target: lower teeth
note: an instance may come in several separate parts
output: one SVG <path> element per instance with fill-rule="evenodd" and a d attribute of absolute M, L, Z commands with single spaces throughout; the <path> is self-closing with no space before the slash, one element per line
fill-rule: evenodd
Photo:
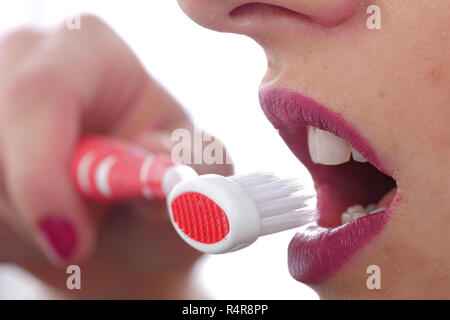
<path fill-rule="evenodd" d="M 347 209 L 341 216 L 341 225 L 343 225 L 350 222 L 368 215 L 375 214 L 379 213 L 387 209 L 383 207 L 377 208 L 376 209 L 376 204 L 369 204 L 369 205 L 365 207 L 361 205 L 355 205 L 348 208 Z"/>

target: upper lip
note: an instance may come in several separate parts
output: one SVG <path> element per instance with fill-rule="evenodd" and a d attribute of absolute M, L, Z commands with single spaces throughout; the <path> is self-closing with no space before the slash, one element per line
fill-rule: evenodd
<path fill-rule="evenodd" d="M 297 94 L 294 102 L 288 90 L 280 89 L 266 89 L 260 90 L 260 96 L 261 106 L 266 116 L 277 129 L 291 125 L 296 126 L 312 126 L 330 132 L 339 137 L 347 141 L 353 148 L 361 153 L 372 165 L 385 174 L 392 175 L 392 172 L 383 167 L 373 147 L 364 139 L 356 128 L 338 115 L 305 95 Z"/>
<path fill-rule="evenodd" d="M 312 162 L 306 147 L 306 133 L 304 127 L 308 125 L 331 132 L 347 141 L 354 149 L 358 151 L 374 166 L 380 171 L 392 177 L 392 171 L 384 166 L 374 149 L 360 133 L 358 129 L 346 120 L 339 114 L 328 109 L 310 98 L 296 92 L 285 89 L 265 87 L 261 89 L 260 94 L 261 107 L 268 118 L 279 131 L 284 140 L 296 155 L 310 171 L 316 184 L 327 184 L 327 170 L 347 170 L 346 164 L 342 165 L 344 169 L 333 169 L 328 166 L 317 165 Z M 325 218 L 319 225 L 309 226 L 301 230 L 292 241 L 289 248 L 289 265 L 291 273 L 295 278 L 303 282 L 314 283 L 322 281 L 335 272 L 361 248 L 383 229 L 388 217 L 393 210 L 400 198 L 397 191 L 395 197 L 386 212 L 368 216 L 346 225 L 337 227 L 336 221 Z M 335 198 L 326 195 L 318 198 L 318 207 L 320 215 L 331 206 L 327 203 L 345 193 L 339 190 L 330 191 L 325 188 L 327 192 L 332 194 Z M 344 199 L 343 203 L 332 208 L 339 211 L 348 199 Z M 369 192 L 377 189 L 368 187 Z M 366 197 L 357 200 L 366 201 Z M 336 178 L 343 178 L 342 173 Z M 374 168 L 369 169 L 378 172 Z M 374 172 L 369 171 L 370 176 Z"/>

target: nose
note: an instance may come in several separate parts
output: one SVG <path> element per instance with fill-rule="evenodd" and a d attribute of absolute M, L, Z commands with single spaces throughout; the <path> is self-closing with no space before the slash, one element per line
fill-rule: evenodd
<path fill-rule="evenodd" d="M 331 27 L 340 24 L 349 19 L 354 15 L 359 6 L 360 0 L 261 0 L 257 2 L 245 0 L 178 0 L 179 4 L 186 14 L 199 24 L 205 27 L 219 31 L 249 34 L 246 29 L 250 25 L 243 23 L 237 23 L 236 16 L 247 14 L 254 14 L 258 11 L 263 14 L 279 12 L 278 13 L 284 12 L 285 16 L 289 15 L 291 17 L 296 14 L 300 17 L 306 18 L 307 21 L 314 22 L 325 27 Z"/>

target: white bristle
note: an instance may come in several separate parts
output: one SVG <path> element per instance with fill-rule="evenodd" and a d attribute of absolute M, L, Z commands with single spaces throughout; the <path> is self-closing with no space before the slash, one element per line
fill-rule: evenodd
<path fill-rule="evenodd" d="M 262 203 L 257 205 L 261 218 L 263 219 L 267 217 L 276 216 L 288 212 L 295 211 L 296 209 L 303 208 L 305 205 L 304 201 L 311 198 L 308 196 L 304 197 L 300 196 L 295 196 L 280 198 L 275 200 Z"/>
<path fill-rule="evenodd" d="M 169 212 L 174 226 L 181 237 L 194 248 L 207 253 L 223 253 L 241 249 L 253 243 L 258 237 L 275 233 L 302 226 L 314 221 L 316 211 L 309 207 L 309 201 L 314 195 L 307 190 L 302 184 L 293 179 L 282 179 L 270 173 L 256 173 L 227 177 L 216 175 L 205 175 L 184 181 L 173 188 L 167 199 Z M 182 222 L 190 221 L 196 231 L 196 223 L 200 223 L 198 230 L 207 230 L 192 234 L 196 236 L 209 232 L 209 225 L 217 228 L 219 224 L 222 238 L 212 243 L 206 242 L 200 238 L 192 238 L 190 229 L 183 229 L 175 219 L 172 203 L 181 195 L 199 194 L 209 199 L 208 204 L 201 200 L 197 203 L 188 203 L 177 207 L 176 217 L 180 218 Z M 212 212 L 211 202 L 214 208 Z"/>
<path fill-rule="evenodd" d="M 259 172 L 261 173 L 247 174 L 235 175 L 229 178 L 235 181 L 243 182 L 248 181 L 253 181 L 256 183 L 261 182 L 259 181 L 264 181 L 278 179 L 271 173 L 263 172 Z"/>
<path fill-rule="evenodd" d="M 313 221 L 315 216 L 315 211 L 308 208 L 307 203 L 314 195 L 305 191 L 304 186 L 300 184 L 294 179 L 282 179 L 270 173 L 257 173 L 230 177 L 230 179 L 239 184 L 248 194 L 254 202 L 259 212 L 261 223 L 261 235 L 265 235 L 274 233 L 301 226 Z"/>
<path fill-rule="evenodd" d="M 250 194 L 255 197 L 262 199 L 257 201 L 261 201 L 280 198 L 285 194 L 287 195 L 292 193 L 303 188 L 302 186 L 298 184 L 295 180 L 289 179 L 281 179 L 277 177 L 272 174 L 266 174 L 262 175 L 257 173 L 252 175 L 252 174 L 241 176 L 237 180 L 234 176 L 229 178 L 234 181 L 240 185 Z"/>
<path fill-rule="evenodd" d="M 315 218 L 316 214 L 315 210 L 308 209 L 296 210 L 298 211 L 289 212 L 279 215 L 265 218 L 261 220 L 261 229 L 260 236 L 267 235 L 283 231 L 302 226 L 312 222 Z"/>
<path fill-rule="evenodd" d="M 268 185 L 266 189 L 262 191 L 247 190 L 248 194 L 254 199 L 256 203 L 259 203 L 271 201 L 278 199 L 287 197 L 294 193 L 298 191 L 295 187 L 291 186 L 283 186 L 271 185 L 273 186 Z"/>

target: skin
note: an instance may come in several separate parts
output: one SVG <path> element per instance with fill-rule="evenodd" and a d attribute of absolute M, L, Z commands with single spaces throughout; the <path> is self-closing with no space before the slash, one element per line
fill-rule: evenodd
<path fill-rule="evenodd" d="M 32 273 L 48 284 L 55 297 L 80 298 L 157 298 L 161 299 L 203 297 L 191 277 L 192 265 L 200 255 L 184 243 L 173 230 L 163 202 L 135 202 L 113 207 L 84 203 L 75 191 L 68 170 L 72 148 L 83 134 L 96 133 L 128 140 L 153 152 L 171 153 L 170 135 L 174 129 L 185 128 L 191 131 L 197 130 L 183 111 L 182 106 L 151 78 L 131 51 L 111 29 L 96 17 L 82 16 L 83 29 L 73 33 L 63 26 L 51 33 L 40 33 L 30 30 L 19 30 L 7 36 L 0 46 L 0 262 L 13 263 Z M 38 227 L 39 223 L 50 215 L 62 216 L 73 225 L 78 235 L 78 245 L 72 256 L 65 260 L 61 259 L 44 239 Z M 82 269 L 82 290 L 66 290 L 66 266 L 77 263 Z M 230 175 L 233 169 L 230 165 L 198 165 L 194 168 L 200 173 L 215 173 Z"/>
<path fill-rule="evenodd" d="M 265 0 L 259 2 L 288 9 L 291 13 L 281 10 L 269 21 L 246 15 L 230 15 L 234 8 L 251 2 L 243 0 L 178 0 L 179 4 L 194 21 L 210 29 L 248 35 L 264 47 L 268 60 L 268 70 L 261 86 L 283 87 L 306 93 L 356 126 L 377 152 L 383 167 L 396 178 L 402 200 L 380 235 L 349 261 L 347 265 L 331 278 L 314 288 L 323 299 L 343 299 L 450 298 L 449 206 L 450 202 L 450 132 L 448 124 L 450 120 L 450 65 L 449 50 L 450 4 L 445 0 L 378 0 L 369 2 L 352 0 Z M 87 208 L 77 200 L 62 169 L 66 156 L 81 130 L 113 133 L 148 146 L 151 150 L 161 147 L 161 141 L 155 137 L 155 132 L 166 132 L 175 126 L 169 121 L 157 121 L 163 126 L 142 130 L 143 134 L 121 132 L 117 119 L 96 119 L 94 111 L 100 111 L 106 106 L 86 98 L 87 106 L 67 109 L 75 116 L 61 127 L 71 132 L 58 131 L 56 144 L 43 128 L 33 128 L 31 119 L 43 117 L 43 125 L 59 114 L 41 92 L 54 87 L 52 76 L 42 71 L 41 66 L 55 66 L 64 75 L 62 83 L 70 85 L 90 97 L 103 93 L 101 82 L 93 70 L 103 70 L 103 57 L 119 51 L 110 65 L 120 66 L 121 79 L 141 69 L 111 30 L 93 17 L 87 17 L 91 30 L 71 41 L 83 41 L 83 51 L 70 47 L 70 35 L 62 29 L 52 35 L 38 35 L 28 31 L 15 33 L 3 42 L 0 52 L 1 124 L 2 207 L 3 230 L 0 234 L 0 261 L 15 262 L 55 286 L 65 283 L 65 274 L 51 265 L 44 257 L 52 257 L 45 246 L 36 243 L 34 223 L 42 213 L 31 204 L 30 199 L 64 199 L 62 192 L 70 201 L 59 203 L 59 209 L 76 221 L 84 236 L 74 261 L 84 261 L 89 280 L 84 282 L 91 287 L 80 293 L 93 297 L 161 297 L 194 296 L 196 286 L 190 286 L 189 269 L 197 255 L 182 246 L 170 231 L 166 220 L 158 220 L 168 229 L 160 228 L 156 220 L 143 225 L 141 216 L 128 213 L 140 210 L 127 208 L 127 215 L 103 216 L 104 208 Z M 165 94 L 160 95 L 166 103 L 162 109 L 150 97 L 157 87 L 152 80 L 140 99 L 145 118 L 136 115 L 135 119 L 183 119 L 174 127 L 193 127 L 183 116 L 173 117 L 172 112 L 179 115 L 179 106 Z M 45 171 L 45 167 L 59 168 L 62 181 L 43 190 L 32 186 L 41 177 L 33 177 L 31 173 Z M 380 5 L 382 17 L 382 30 L 367 30 L 365 9 L 370 4 Z M 368 290 L 366 268 L 374 264 L 381 267 L 382 290 Z M 71 53 L 81 55 L 85 52 L 99 53 L 88 58 L 91 64 L 85 65 L 81 59 L 71 59 L 70 66 L 56 63 L 67 56 L 67 45 Z M 49 154 L 47 150 L 62 152 L 58 160 L 43 158 L 44 169 L 28 159 Z M 122 85 L 131 81 L 120 81 L 112 85 L 125 97 L 135 90 Z M 164 244 L 165 254 L 142 255 L 150 247 L 155 250 Z M 25 154 L 38 141 L 43 148 L 41 154 Z M 92 39 L 93 31 L 100 32 L 100 44 Z M 136 232 L 147 227 L 161 232 Z M 131 247 L 116 245 L 124 238 Z M 97 233 L 99 239 L 96 252 L 92 254 Z M 134 128 L 134 123 L 122 127 Z M 79 76 L 66 77 L 67 73 Z"/>
<path fill-rule="evenodd" d="M 450 298 L 449 206 L 450 202 L 450 110 L 448 106 L 450 102 L 450 33 L 450 5 L 448 1 L 398 0 L 355 1 L 351 0 L 322 1 L 312 0 L 267 0 L 259 2 L 291 10 L 289 16 L 286 10 L 273 11 L 262 18 L 257 16 L 262 7 L 247 13 L 232 11 L 237 7 L 251 2 L 243 0 L 177 0 L 185 12 L 197 23 L 217 31 L 238 33 L 251 37 L 264 48 L 268 61 L 268 69 L 260 87 L 282 87 L 305 93 L 331 110 L 341 113 L 346 120 L 355 125 L 375 149 L 385 170 L 392 173 L 397 182 L 401 201 L 382 233 L 355 256 L 331 278 L 313 288 L 325 299 L 411 299 Z M 366 26 L 366 7 L 376 4 L 381 8 L 382 30 L 369 30 Z M 367 290 L 367 267 L 375 264 L 381 268 L 382 290 Z"/>

